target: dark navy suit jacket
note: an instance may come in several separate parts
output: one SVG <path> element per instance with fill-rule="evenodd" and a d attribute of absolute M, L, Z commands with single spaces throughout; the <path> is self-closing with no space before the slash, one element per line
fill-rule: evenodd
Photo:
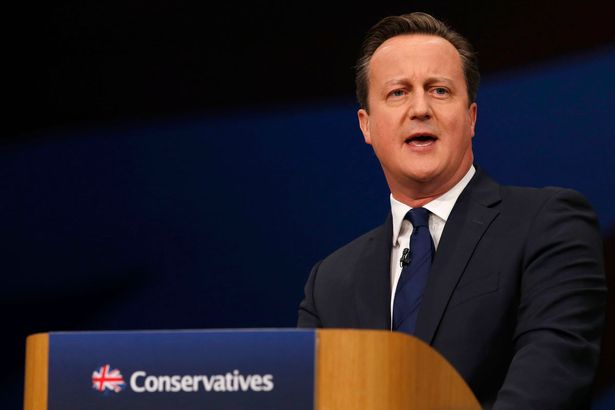
<path fill-rule="evenodd" d="M 500 186 L 479 169 L 458 199 L 445 226 L 433 263 L 417 321 L 416 336 L 440 352 L 460 373 L 485 408 L 504 409 L 577 409 L 587 407 L 598 359 L 606 300 L 606 288 L 602 257 L 603 249 L 595 215 L 587 201 L 576 192 L 559 188 L 538 189 Z M 305 298 L 300 304 L 298 326 L 303 327 L 390 329 L 390 255 L 392 239 L 392 224 L 390 215 L 384 224 L 349 243 L 318 263 L 312 270 L 305 288 Z"/>

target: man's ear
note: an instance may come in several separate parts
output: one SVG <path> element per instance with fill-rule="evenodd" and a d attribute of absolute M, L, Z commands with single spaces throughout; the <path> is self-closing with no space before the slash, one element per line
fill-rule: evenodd
<path fill-rule="evenodd" d="M 364 109 L 359 109 L 357 113 L 360 128 L 363 134 L 365 142 L 370 145 L 371 145 L 371 138 L 369 124 L 369 116 L 368 112 Z"/>
<path fill-rule="evenodd" d="M 471 135 L 473 138 L 475 134 L 475 128 L 477 117 L 477 103 L 475 102 L 470 105 L 468 113 L 470 117 Z"/>

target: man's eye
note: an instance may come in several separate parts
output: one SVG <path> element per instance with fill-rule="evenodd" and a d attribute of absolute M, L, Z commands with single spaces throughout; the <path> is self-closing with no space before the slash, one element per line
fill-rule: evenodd
<path fill-rule="evenodd" d="M 396 89 L 398 90 L 393 90 L 390 94 L 391 96 L 396 97 L 401 97 L 405 95 L 405 91 L 401 89 Z"/>
<path fill-rule="evenodd" d="M 442 87 L 435 87 L 433 90 L 436 95 L 443 96 L 448 94 L 448 90 L 446 88 Z"/>

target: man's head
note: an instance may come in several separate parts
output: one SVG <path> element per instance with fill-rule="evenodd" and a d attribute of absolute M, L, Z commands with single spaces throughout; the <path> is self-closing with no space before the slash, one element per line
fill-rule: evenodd
<path fill-rule="evenodd" d="M 369 83 L 368 70 L 371 57 L 379 46 L 391 37 L 407 34 L 419 34 L 432 35 L 444 38 L 456 48 L 463 62 L 463 70 L 466 84 L 469 103 L 475 102 L 480 79 L 477 56 L 470 42 L 458 33 L 453 30 L 444 23 L 428 14 L 419 12 L 397 16 L 390 16 L 381 20 L 368 31 L 361 48 L 361 54 L 357 62 L 355 78 L 356 94 L 360 107 L 369 111 L 368 104 Z"/>
<path fill-rule="evenodd" d="M 357 90 L 358 95 L 365 94 L 357 115 L 366 142 L 372 146 L 381 164 L 391 191 L 396 199 L 417 207 L 443 194 L 458 182 L 471 166 L 473 159 L 471 139 L 474 135 L 477 107 L 473 101 L 478 83 L 478 72 L 474 55 L 467 41 L 434 18 L 422 13 L 414 13 L 409 15 L 386 18 L 372 28 L 364 45 L 365 52 L 358 65 L 357 87 L 364 85 L 365 91 Z M 363 75 L 364 83 L 358 81 Z M 458 48 L 463 44 L 463 52 Z"/>

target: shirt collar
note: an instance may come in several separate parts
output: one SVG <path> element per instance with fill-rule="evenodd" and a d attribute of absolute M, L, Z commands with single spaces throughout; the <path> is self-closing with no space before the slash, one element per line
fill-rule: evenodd
<path fill-rule="evenodd" d="M 473 164 L 463 178 L 447 192 L 426 204 L 423 207 L 427 209 L 434 215 L 446 223 L 449 216 L 459 196 L 476 172 L 475 168 Z M 391 209 L 393 224 L 393 236 L 392 241 L 394 247 L 397 243 L 398 239 L 405 216 L 411 207 L 395 199 L 391 193 L 390 197 Z"/>

